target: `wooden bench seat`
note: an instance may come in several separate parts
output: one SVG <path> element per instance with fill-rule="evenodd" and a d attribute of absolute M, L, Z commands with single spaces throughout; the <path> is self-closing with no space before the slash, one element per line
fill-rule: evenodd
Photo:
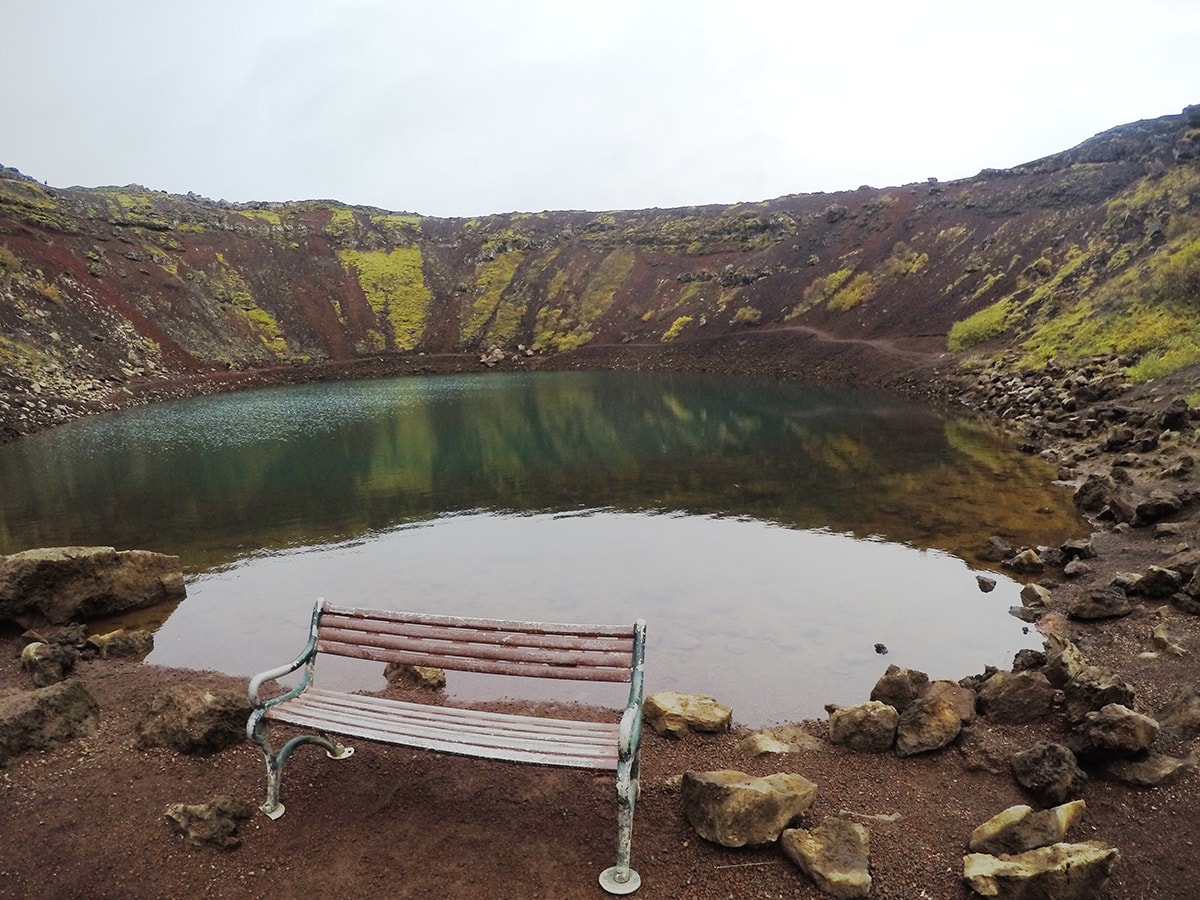
<path fill-rule="evenodd" d="M 600 884 L 611 893 L 624 894 L 637 890 L 641 879 L 629 865 L 633 812 L 638 790 L 645 624 L 641 619 L 632 626 L 556 624 L 442 616 L 382 610 L 333 607 L 321 599 L 314 608 L 308 645 L 292 663 L 255 675 L 248 688 L 254 708 L 247 725 L 248 736 L 263 749 L 267 769 L 267 799 L 261 808 L 273 820 L 285 811 L 279 800 L 283 768 L 292 750 L 307 742 L 322 746 L 333 759 L 347 759 L 354 751 L 332 735 L 362 739 L 484 759 L 613 771 L 616 775 L 618 834 L 616 864 L 601 873 Z M 316 662 L 323 654 L 496 675 L 630 683 L 629 698 L 618 721 L 584 721 L 451 707 L 319 689 L 314 684 Z M 274 721 L 313 730 L 289 739 L 277 752 L 271 749 L 268 730 Z M 303 667 L 300 684 L 274 697 L 261 697 L 263 685 Z"/>

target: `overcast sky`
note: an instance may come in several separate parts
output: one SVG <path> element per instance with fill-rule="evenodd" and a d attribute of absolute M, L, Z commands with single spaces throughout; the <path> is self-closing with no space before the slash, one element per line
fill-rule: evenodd
<path fill-rule="evenodd" d="M 1195 0 L 897 0 L 673 2 L 606 0 L 493 0 L 489 2 L 370 0 L 0 0 L 2 114 L 0 118 L 0 162 L 54 186 L 128 184 L 235 201 L 329 199 L 447 217 L 519 210 L 644 208 L 760 200 L 791 193 L 899 185 L 935 176 L 946 181 L 1047 156 L 1117 124 L 1172 113 L 1200 100 L 1200 3 Z"/>

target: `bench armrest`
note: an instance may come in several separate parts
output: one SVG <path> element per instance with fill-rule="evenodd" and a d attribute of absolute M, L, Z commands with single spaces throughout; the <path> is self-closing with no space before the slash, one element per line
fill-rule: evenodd
<path fill-rule="evenodd" d="M 317 652 L 317 629 L 325 604 L 324 598 L 317 600 L 311 620 L 309 638 L 305 647 L 297 657 L 289 663 L 257 674 L 249 681 L 248 692 L 250 701 L 255 708 L 264 711 L 273 706 L 293 698 L 307 688 L 312 679 L 312 669 L 311 664 Z M 294 688 L 276 697 L 264 699 L 260 698 L 259 693 L 264 683 L 281 677 L 297 670 L 306 664 L 310 664 L 299 684 Z"/>

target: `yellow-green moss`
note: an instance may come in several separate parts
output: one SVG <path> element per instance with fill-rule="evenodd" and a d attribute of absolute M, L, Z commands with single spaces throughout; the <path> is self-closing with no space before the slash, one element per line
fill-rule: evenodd
<path fill-rule="evenodd" d="M 248 320 L 252 328 L 264 346 L 277 356 L 284 356 L 288 352 L 287 344 L 281 333 L 277 322 L 271 315 L 261 308 L 255 307 L 241 310 Z"/>
<path fill-rule="evenodd" d="M 762 311 L 752 306 L 748 306 L 737 309 L 731 321 L 731 325 L 738 326 L 751 325 L 755 325 L 760 323 L 762 319 Z"/>
<path fill-rule="evenodd" d="M 398 247 L 370 251 L 342 250 L 337 253 L 347 270 L 356 275 L 368 303 L 378 318 L 384 333 L 390 331 L 390 347 L 406 350 L 414 348 L 421 340 L 432 294 L 424 282 L 421 253 L 419 247 Z"/>
<path fill-rule="evenodd" d="M 632 248 L 618 248 L 609 253 L 600 263 L 591 279 L 583 289 L 579 302 L 579 318 L 582 324 L 589 326 L 599 318 L 611 305 L 617 292 L 625 282 L 632 271 L 636 261 L 636 254 Z"/>
<path fill-rule="evenodd" d="M 282 226 L 282 221 L 278 211 L 256 208 L 235 209 L 234 214 L 246 218 L 258 221 L 264 222 L 269 225 L 277 228 Z"/>
<path fill-rule="evenodd" d="M 1008 298 L 1004 298 L 961 321 L 956 322 L 952 325 L 948 336 L 947 347 L 950 352 L 958 352 L 975 346 L 1000 335 L 1006 330 L 1012 305 Z"/>
<path fill-rule="evenodd" d="M 827 308 L 834 311 L 845 311 L 872 297 L 878 288 L 870 272 L 860 272 L 855 275 L 843 288 L 839 290 L 828 300 Z"/>
<path fill-rule="evenodd" d="M 673 340 L 693 321 L 693 317 L 684 315 L 677 318 L 672 324 L 663 334 L 661 338 L 661 342 L 667 342 Z"/>
<path fill-rule="evenodd" d="M 784 318 L 789 320 L 794 318 L 826 301 L 837 292 L 854 273 L 853 268 L 843 268 L 815 281 L 806 287 L 800 300 Z"/>
<path fill-rule="evenodd" d="M 353 211 L 347 207 L 335 206 L 330 208 L 330 218 L 325 227 L 326 234 L 338 238 L 348 238 L 354 234 L 358 225 L 357 219 Z"/>
<path fill-rule="evenodd" d="M 495 259 L 479 263 L 476 268 L 476 290 L 480 293 L 470 309 L 467 321 L 463 328 L 463 338 L 468 343 L 487 341 L 500 344 L 511 342 L 515 336 L 526 308 L 525 299 L 519 295 L 505 298 L 504 294 L 526 254 L 519 251 L 499 254 Z"/>

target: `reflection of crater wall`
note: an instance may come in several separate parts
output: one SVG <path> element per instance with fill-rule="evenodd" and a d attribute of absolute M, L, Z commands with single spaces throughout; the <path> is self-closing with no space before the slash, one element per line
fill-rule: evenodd
<path fill-rule="evenodd" d="M 1048 510 L 1036 523 L 1039 541 L 1075 533 L 1078 523 L 1066 494 L 1046 487 L 1048 472 L 1039 461 L 1004 451 L 992 435 L 878 394 L 739 380 L 656 375 L 567 373 L 523 376 L 461 376 L 301 387 L 209 398 L 109 417 L 6 447 L 0 456 L 5 501 L 0 510 L 0 554 L 29 546 L 90 543 L 101 533 L 116 545 L 174 549 L 191 565 L 208 566 L 256 548 L 345 539 L 448 512 L 481 508 L 523 511 L 605 507 L 750 517 L 802 528 L 822 527 L 947 550 L 969 558 L 994 533 L 1019 541 L 1036 509 Z"/>

